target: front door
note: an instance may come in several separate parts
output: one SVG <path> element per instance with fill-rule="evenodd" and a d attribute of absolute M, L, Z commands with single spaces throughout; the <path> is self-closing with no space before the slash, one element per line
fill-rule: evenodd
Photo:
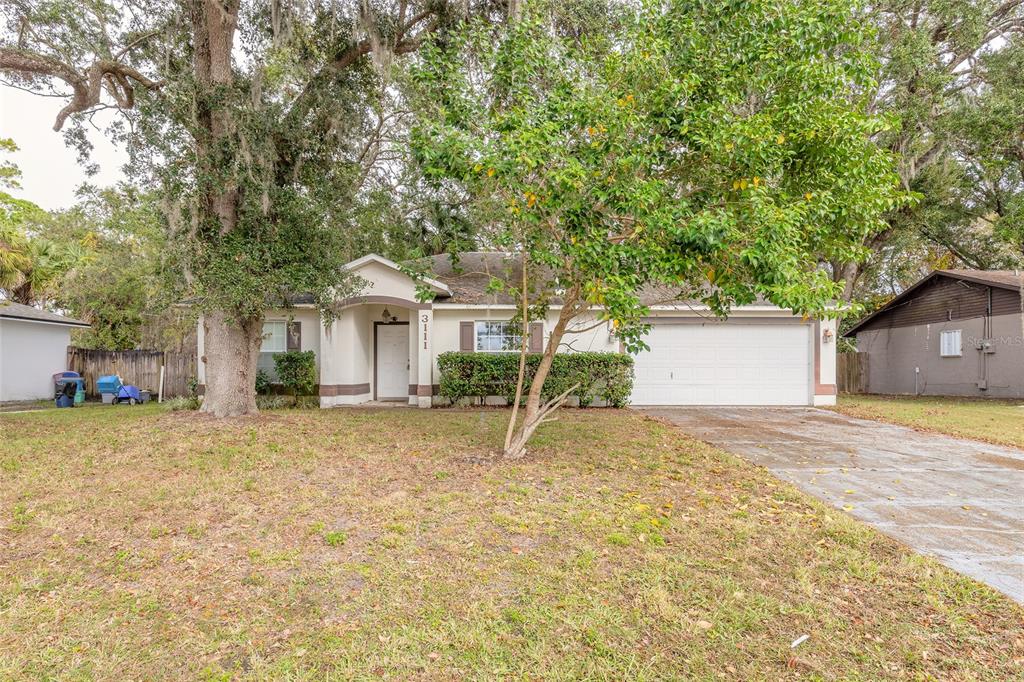
<path fill-rule="evenodd" d="M 409 372 L 409 329 L 407 324 L 377 324 L 376 329 L 376 371 L 375 400 L 400 400 L 404 401 L 408 399 Z"/>

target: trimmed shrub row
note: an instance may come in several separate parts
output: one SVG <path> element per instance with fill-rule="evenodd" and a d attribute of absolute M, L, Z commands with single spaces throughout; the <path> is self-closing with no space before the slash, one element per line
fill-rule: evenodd
<path fill-rule="evenodd" d="M 575 384 L 580 386 L 570 395 L 578 397 L 580 407 L 587 407 L 599 398 L 612 407 L 624 407 L 627 403 L 633 387 L 633 359 L 630 355 L 605 352 L 580 352 L 555 355 L 550 373 L 544 385 L 543 398 L 547 400 L 561 394 Z M 447 352 L 439 355 L 440 384 L 439 393 L 454 404 L 465 398 L 504 397 L 510 405 L 514 399 L 518 373 L 519 353 L 485 353 Z M 541 358 L 540 354 L 528 355 L 524 393 L 529 390 L 530 383 Z"/>

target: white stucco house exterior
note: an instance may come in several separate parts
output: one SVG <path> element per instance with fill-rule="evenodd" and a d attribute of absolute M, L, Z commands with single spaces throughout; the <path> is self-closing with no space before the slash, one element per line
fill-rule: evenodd
<path fill-rule="evenodd" d="M 393 262 L 371 253 L 346 265 L 367 283 L 360 296 L 338 301 L 338 317 L 325 327 L 310 299 L 297 296 L 291 308 L 267 310 L 260 367 L 272 368 L 272 354 L 289 350 L 313 350 L 318 361 L 320 407 L 358 404 L 373 401 L 399 401 L 430 408 L 439 383 L 437 356 L 447 351 L 504 352 L 518 348 L 517 329 L 506 323 L 515 313 L 515 301 L 486 290 L 491 274 L 511 267 L 503 253 L 463 253 L 454 267 L 449 256 L 434 256 L 428 279 L 421 280 L 434 294 L 433 301 L 421 302 L 416 297 L 416 282 Z M 651 331 L 645 340 L 652 350 L 636 356 L 632 405 L 826 405 L 835 404 L 835 321 L 806 319 L 768 303 L 737 307 L 726 321 L 718 320 L 701 304 L 681 301 L 668 305 L 651 305 Z M 595 318 L 577 325 L 581 332 L 569 335 L 559 352 L 599 351 L 622 352 L 608 324 L 593 325 Z M 539 352 L 545 335 L 554 325 L 559 307 L 555 304 L 544 322 L 532 322 L 530 348 Z M 199 320 L 199 384 L 205 384 L 203 323 Z"/>
<path fill-rule="evenodd" d="M 65 369 L 71 329 L 78 327 L 88 328 L 88 323 L 28 306 L 0 299 L 0 402 L 29 400 L 52 399 L 54 395 L 52 375 Z"/>

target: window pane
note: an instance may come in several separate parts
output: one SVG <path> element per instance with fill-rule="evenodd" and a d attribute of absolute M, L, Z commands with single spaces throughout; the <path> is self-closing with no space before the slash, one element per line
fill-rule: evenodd
<path fill-rule="evenodd" d="M 475 325 L 476 337 L 476 350 L 484 352 L 503 352 L 518 351 L 520 344 L 519 327 L 506 321 L 477 321 Z"/>
<path fill-rule="evenodd" d="M 509 351 L 512 350 L 516 350 L 518 345 L 518 340 L 513 336 L 505 335 L 502 336 L 503 346 L 503 350 Z"/>
<path fill-rule="evenodd" d="M 267 352 L 271 353 L 282 352 L 286 351 L 286 325 L 284 321 L 269 321 L 264 323 L 263 328 L 263 333 L 264 337 L 261 346 L 261 352 Z"/>
<path fill-rule="evenodd" d="M 958 357 L 962 356 L 962 337 L 961 330 L 951 330 L 941 332 L 940 337 L 940 355 L 947 357 Z"/>

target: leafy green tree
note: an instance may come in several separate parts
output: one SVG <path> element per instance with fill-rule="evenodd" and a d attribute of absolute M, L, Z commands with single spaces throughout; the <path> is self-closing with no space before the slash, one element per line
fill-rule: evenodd
<path fill-rule="evenodd" d="M 976 261 L 980 267 L 1021 267 L 1024 263 L 1024 36 L 1019 35 L 1003 49 L 981 58 L 980 72 L 984 83 L 978 96 L 964 103 L 958 112 L 953 147 L 963 169 L 964 181 L 954 187 L 963 215 L 958 224 L 982 228 L 987 239 L 960 251 L 965 262 Z M 1024 15 L 1020 19 L 1024 31 Z"/>
<path fill-rule="evenodd" d="M 1024 30 L 1024 5 L 1018 0 L 888 0 L 870 5 L 865 11 L 877 30 L 876 49 L 880 57 L 869 110 L 892 116 L 895 126 L 874 136 L 878 144 L 894 153 L 903 187 L 917 194 L 918 200 L 888 214 L 886 229 L 865 237 L 864 245 L 870 255 L 868 259 L 830 262 L 835 281 L 845 281 L 844 299 L 867 298 L 894 285 L 900 290 L 935 265 L 985 268 L 1014 266 L 1020 263 L 999 226 L 1011 196 L 1019 196 L 1019 180 L 1015 181 L 1002 150 L 1011 151 L 1019 136 L 1020 120 L 1010 103 L 1021 101 L 1020 60 L 1013 64 Z M 1002 113 L 991 117 L 997 107 Z"/>
<path fill-rule="evenodd" d="M 157 197 L 152 193 L 143 193 L 129 186 L 101 190 L 89 187 L 83 189 L 80 202 L 70 209 L 51 213 L 39 233 L 56 242 L 75 245 L 83 254 L 62 279 L 54 302 L 58 307 L 92 324 L 90 329 L 75 332 L 75 344 L 85 347 L 115 350 L 137 348 L 175 349 L 182 333 L 175 323 L 179 317 L 191 322 L 186 338 L 192 338 L 194 331 L 194 317 L 170 306 L 173 302 L 166 293 L 176 291 L 166 280 L 174 277 L 175 269 L 164 259 L 167 244 Z"/>
<path fill-rule="evenodd" d="M 61 245 L 39 235 L 36 226 L 46 219 L 47 213 L 32 202 L 15 198 L 2 189 L 18 189 L 21 172 L 13 162 L 5 160 L 0 163 L 0 201 L 0 292 L 6 298 L 25 305 L 45 306 L 56 293 L 61 278 L 80 256 L 80 252 L 72 246 Z M 0 152 L 17 152 L 18 146 L 11 139 L 0 139 Z"/>
<path fill-rule="evenodd" d="M 428 50 L 416 80 L 424 87 L 415 147 L 428 176 L 461 183 L 473 199 L 476 218 L 487 227 L 482 240 L 507 252 L 520 267 L 518 278 L 493 283 L 518 297 L 523 334 L 519 371 L 525 366 L 527 322 L 555 304 L 559 311 L 526 396 L 522 422 L 517 424 L 518 393 L 504 447 L 507 457 L 521 456 L 531 436 L 573 389 L 542 403 L 544 385 L 556 351 L 575 330 L 606 323 L 632 352 L 644 347 L 646 308 L 639 295 L 646 286 L 663 284 L 665 298 L 701 298 L 720 314 L 761 297 L 804 314 L 824 314 L 843 288 L 818 266 L 819 258 L 855 261 L 867 236 L 885 227 L 881 216 L 901 202 L 890 157 L 870 140 L 886 122 L 864 114 L 862 95 L 873 86 L 866 28 L 843 0 L 727 3 L 681 1 L 643 6 L 635 15 L 620 16 L 605 39 L 600 31 L 564 31 L 550 23 L 544 4 L 526 4 L 518 21 L 504 31 L 478 23 L 462 36 Z"/>
<path fill-rule="evenodd" d="M 43 210 L 30 202 L 16 199 L 3 190 L 19 187 L 20 169 L 11 161 L 5 159 L 0 162 L 0 290 L 6 298 L 10 298 L 10 292 L 24 281 L 24 274 L 31 266 L 31 258 L 28 252 L 28 243 L 21 225 L 25 214 Z M 8 138 L 0 138 L 0 153 L 12 153 L 18 150 L 16 143 Z"/>
<path fill-rule="evenodd" d="M 289 292 L 308 291 L 325 310 L 336 294 L 353 286 L 343 269 L 344 242 L 330 224 L 328 207 L 349 204 L 364 174 L 360 161 L 371 112 L 382 96 L 382 77 L 393 58 L 416 51 L 428 33 L 446 30 L 465 9 L 499 19 L 505 8 L 488 2 L 454 3 L 427 1 L 366 2 L 327 0 L 265 2 L 234 0 L 54 0 L 44 3 L 12 2 L 0 44 L 0 70 L 26 87 L 47 95 L 72 91 L 54 125 L 87 152 L 83 126 L 92 112 L 113 107 L 120 115 L 109 134 L 126 142 L 134 157 L 134 171 L 159 185 L 169 234 L 168 247 L 181 267 L 178 295 L 189 298 L 203 315 L 207 385 L 203 409 L 219 417 L 255 412 L 255 378 L 264 307 L 281 303 Z"/>

